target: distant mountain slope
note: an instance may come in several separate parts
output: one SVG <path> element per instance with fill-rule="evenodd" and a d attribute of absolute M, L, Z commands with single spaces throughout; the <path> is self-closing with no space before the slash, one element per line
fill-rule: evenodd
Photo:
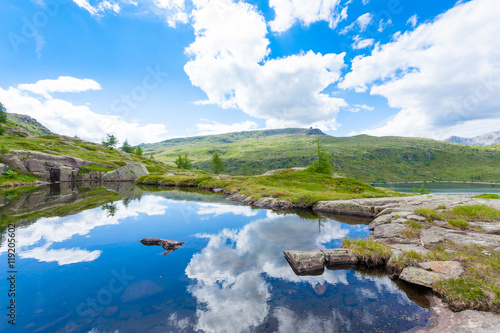
<path fill-rule="evenodd" d="M 495 144 L 500 144 L 500 131 L 494 131 L 496 132 L 491 132 L 478 136 L 470 138 L 459 137 L 457 136 L 452 136 L 444 140 L 444 141 L 452 143 L 458 143 L 468 145 L 488 146 Z"/>
<path fill-rule="evenodd" d="M 12 113 L 7 113 L 9 123 L 18 127 L 25 131 L 31 135 L 35 136 L 46 135 L 52 135 L 55 134 L 41 124 L 35 119 L 29 116 L 20 114 Z"/>
<path fill-rule="evenodd" d="M 485 181 L 500 182 L 500 150 L 496 147 L 461 146 L 431 139 L 399 137 L 374 137 L 363 135 L 352 137 L 333 137 L 316 130 L 292 129 L 253 131 L 207 136 L 175 139 L 153 144 L 142 145 L 146 156 L 153 152 L 155 159 L 171 164 L 179 154 L 187 153 L 195 168 L 209 171 L 211 156 L 216 150 L 221 154 L 226 166 L 226 173 L 234 175 L 251 175 L 260 174 L 273 169 L 308 166 L 316 157 L 315 146 L 318 137 L 328 153 L 336 171 L 341 174 L 354 177 L 368 182 L 432 180 Z"/>

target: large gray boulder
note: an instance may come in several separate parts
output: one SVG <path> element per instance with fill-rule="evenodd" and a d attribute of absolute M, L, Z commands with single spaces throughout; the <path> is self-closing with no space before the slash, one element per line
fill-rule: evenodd
<path fill-rule="evenodd" d="M 441 280 L 451 278 L 440 273 L 424 270 L 426 269 L 411 267 L 406 267 L 401 273 L 399 277 L 400 279 L 405 281 L 411 283 L 431 288 L 433 283 Z"/>
<path fill-rule="evenodd" d="M 353 254 L 351 250 L 347 249 L 326 249 L 321 251 L 324 253 L 325 260 L 325 264 L 332 266 L 335 265 L 352 265 L 358 263 L 358 258 Z"/>
<path fill-rule="evenodd" d="M 302 274 L 305 273 L 309 273 L 322 272 L 324 269 L 325 257 L 324 253 L 320 250 L 312 250 L 308 251 L 283 251 L 286 258 L 292 265 L 297 272 Z"/>
<path fill-rule="evenodd" d="M 313 210 L 320 212 L 331 213 L 338 213 L 352 215 L 371 217 L 376 215 L 376 212 L 372 208 L 368 206 L 362 205 L 352 200 L 338 200 L 334 201 L 322 201 L 316 202 L 313 206 Z"/>
<path fill-rule="evenodd" d="M 112 171 L 106 173 L 103 178 L 104 181 L 132 181 L 136 180 L 140 176 L 148 175 L 149 173 L 145 166 L 141 163 L 137 162 L 135 163 L 131 163 Z"/>
<path fill-rule="evenodd" d="M 0 174 L 2 174 L 8 170 L 9 170 L 9 166 L 5 165 L 7 164 L 0 163 Z"/>
<path fill-rule="evenodd" d="M 434 272 L 439 273 L 446 275 L 450 277 L 457 278 L 461 276 L 464 271 L 462 266 L 460 262 L 454 261 L 432 261 L 430 262 L 424 262 L 419 264 L 420 268 L 422 268 L 429 271 L 429 270 Z"/>

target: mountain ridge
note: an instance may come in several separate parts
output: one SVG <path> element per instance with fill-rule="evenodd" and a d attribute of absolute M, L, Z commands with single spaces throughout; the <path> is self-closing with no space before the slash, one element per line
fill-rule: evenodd
<path fill-rule="evenodd" d="M 491 145 L 500 144 L 500 131 L 492 131 L 494 132 L 489 132 L 482 135 L 477 136 L 469 138 L 456 136 L 452 136 L 444 140 L 443 141 L 468 145 L 489 146 Z"/>
<path fill-rule="evenodd" d="M 319 139 L 337 173 L 360 179 L 366 182 L 413 181 L 423 180 L 436 181 L 483 181 L 500 182 L 500 169 L 497 164 L 500 159 L 500 146 L 483 147 L 477 146 L 464 146 L 432 139 L 400 137 L 375 137 L 364 135 L 349 137 L 333 137 L 320 131 L 306 135 L 307 129 L 281 129 L 283 130 L 249 131 L 198 137 L 173 139 L 158 143 L 142 145 L 145 155 L 153 154 L 157 160 L 172 164 L 179 154 L 187 154 L 196 170 L 210 171 L 212 154 L 217 151 L 221 155 L 226 167 L 225 173 L 232 175 L 258 175 L 274 169 L 308 166 L 317 158 L 316 144 Z"/>

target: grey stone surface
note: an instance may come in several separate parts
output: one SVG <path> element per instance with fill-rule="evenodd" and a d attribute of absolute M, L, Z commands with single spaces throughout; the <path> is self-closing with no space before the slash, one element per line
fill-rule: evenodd
<path fill-rule="evenodd" d="M 325 260 L 325 264 L 330 265 L 341 265 L 358 264 L 358 258 L 353 254 L 351 250 L 347 249 L 327 249 L 323 251 Z"/>
<path fill-rule="evenodd" d="M 137 162 L 135 163 L 131 163 L 124 166 L 115 170 L 107 172 L 102 179 L 105 181 L 132 181 L 143 175 L 148 175 L 149 173 L 146 168 L 142 163 Z"/>
<path fill-rule="evenodd" d="M 431 308 L 434 319 L 434 324 L 426 328 L 414 331 L 414 333 L 495 333 L 500 332 L 500 315 L 489 312 L 484 312 L 471 310 L 467 310 L 459 312 L 454 312 L 450 310 L 446 304 L 436 297 L 433 297 L 433 304 Z"/>
<path fill-rule="evenodd" d="M 422 216 L 416 215 L 409 215 L 405 218 L 418 221 L 423 222 L 427 221 L 426 220 L 426 218 Z"/>
<path fill-rule="evenodd" d="M 7 164 L 0 163 L 0 174 L 1 174 L 7 171 L 8 169 L 9 171 L 9 166 L 5 165 Z"/>
<path fill-rule="evenodd" d="M 482 230 L 487 233 L 494 234 L 500 234 L 500 222 L 469 222 L 469 225 L 473 227 L 478 227 Z"/>
<path fill-rule="evenodd" d="M 431 287 L 434 282 L 449 278 L 446 275 L 438 273 L 425 270 L 426 269 L 411 267 L 406 267 L 401 273 L 399 277 L 400 279 L 405 281 L 411 283 L 427 287 Z"/>
<path fill-rule="evenodd" d="M 369 198 L 345 200 L 333 201 L 322 201 L 318 202 L 313 206 L 313 210 L 328 212 L 335 212 L 351 214 L 362 214 L 366 216 L 378 216 L 393 213 L 399 213 L 401 217 L 406 217 L 409 215 L 414 215 L 413 211 L 418 208 L 430 208 L 435 209 L 442 205 L 451 208 L 460 205 L 484 204 L 495 208 L 500 209 L 500 200 L 470 198 L 455 195 L 431 194 L 421 195 L 405 197 Z"/>
<path fill-rule="evenodd" d="M 391 238 L 398 237 L 401 235 L 401 231 L 402 231 L 407 228 L 404 224 L 394 223 L 395 224 L 391 223 L 387 224 L 381 225 L 376 228 L 375 228 L 373 233 L 374 237 L 378 239 L 381 238 Z"/>
<path fill-rule="evenodd" d="M 433 261 L 429 262 L 424 262 L 419 264 L 419 267 L 423 269 L 428 270 L 446 275 L 454 278 L 458 278 L 462 275 L 464 271 L 462 266 L 460 262 L 454 261 Z"/>
<path fill-rule="evenodd" d="M 393 250 L 406 251 L 412 251 L 425 255 L 429 253 L 429 250 L 425 248 L 419 244 L 410 244 L 398 243 L 394 243 L 392 244 L 388 244 Z"/>
<path fill-rule="evenodd" d="M 434 226 L 421 231 L 421 238 L 422 244 L 426 247 L 434 245 L 445 240 L 450 241 L 462 246 L 467 246 L 478 245 L 493 248 L 500 247 L 500 235 L 488 234 L 473 232 L 467 232 L 448 229 Z"/>
<path fill-rule="evenodd" d="M 325 254 L 320 250 L 312 250 L 308 251 L 284 251 L 284 255 L 299 273 L 306 273 L 318 271 L 324 269 L 325 259 Z"/>
<path fill-rule="evenodd" d="M 339 213 L 352 215 L 365 216 L 372 217 L 370 216 L 375 216 L 377 212 L 373 210 L 370 206 L 362 205 L 352 200 L 338 200 L 334 201 L 322 201 L 316 202 L 313 206 L 313 210 L 321 212 L 332 213 Z"/>

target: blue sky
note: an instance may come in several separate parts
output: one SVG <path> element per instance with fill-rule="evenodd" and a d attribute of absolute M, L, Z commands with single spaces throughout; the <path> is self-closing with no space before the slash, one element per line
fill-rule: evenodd
<path fill-rule="evenodd" d="M 184 136 L 266 128 L 295 127 L 317 127 L 336 137 L 359 134 L 417 136 L 442 139 L 451 135 L 472 136 L 500 129 L 500 42 L 497 36 L 500 31 L 500 2 L 493 0 L 451 1 L 411 0 L 265 0 L 245 1 L 223 0 L 1 0 L 0 5 L 0 100 L 10 111 L 31 115 L 55 132 L 97 141 L 112 133 L 135 144 Z"/>

